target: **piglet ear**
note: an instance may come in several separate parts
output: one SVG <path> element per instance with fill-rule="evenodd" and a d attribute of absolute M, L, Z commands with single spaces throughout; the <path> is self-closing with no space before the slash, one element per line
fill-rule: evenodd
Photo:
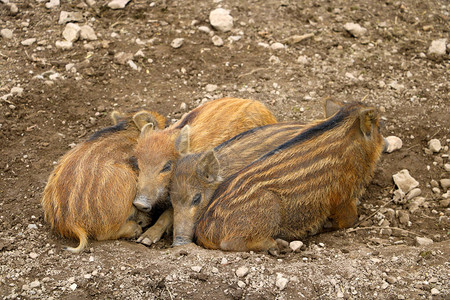
<path fill-rule="evenodd" d="M 175 148 L 181 155 L 189 153 L 190 149 L 189 137 L 190 135 L 190 127 L 191 126 L 187 125 L 181 129 L 179 134 L 175 141 Z"/>
<path fill-rule="evenodd" d="M 154 116 L 150 113 L 146 111 L 139 111 L 141 112 L 137 112 L 133 117 L 133 120 L 138 129 L 142 132 L 145 125 L 152 122 L 153 126 L 157 125 L 158 123 Z"/>
<path fill-rule="evenodd" d="M 140 137 L 141 135 L 141 137 L 146 135 L 153 131 L 154 129 L 154 124 L 152 123 L 146 123 L 141 129 Z"/>
<path fill-rule="evenodd" d="M 124 116 L 119 112 L 117 111 L 113 111 L 111 114 L 111 118 L 113 122 L 114 125 L 117 125 Z"/>
<path fill-rule="evenodd" d="M 196 173 L 198 177 L 205 181 L 209 183 L 220 180 L 219 179 L 219 173 L 220 167 L 218 159 L 217 159 L 213 150 L 208 150 L 202 157 L 197 164 L 196 169 Z"/>
<path fill-rule="evenodd" d="M 327 99 L 325 102 L 324 107 L 325 114 L 325 118 L 329 118 L 330 117 L 336 113 L 343 107 L 344 103 L 336 100 Z"/>
<path fill-rule="evenodd" d="M 359 114 L 360 124 L 360 129 L 363 134 L 367 137 L 371 136 L 372 130 L 373 128 L 377 119 L 377 112 L 375 108 L 368 108 L 366 109 L 362 109 Z"/>

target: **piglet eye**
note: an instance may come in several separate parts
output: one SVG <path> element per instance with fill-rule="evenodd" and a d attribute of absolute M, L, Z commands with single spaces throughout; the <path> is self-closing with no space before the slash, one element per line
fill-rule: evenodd
<path fill-rule="evenodd" d="M 164 166 L 162 170 L 161 169 L 161 173 L 163 172 L 167 172 L 171 170 L 172 164 L 171 160 L 170 162 L 169 160 Z"/>
<path fill-rule="evenodd" d="M 192 204 L 193 205 L 198 205 L 200 203 L 202 196 L 200 193 L 198 193 L 193 197 Z"/>

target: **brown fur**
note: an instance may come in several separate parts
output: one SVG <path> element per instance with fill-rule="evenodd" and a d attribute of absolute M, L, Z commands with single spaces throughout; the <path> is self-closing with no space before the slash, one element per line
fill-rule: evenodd
<path fill-rule="evenodd" d="M 214 191 L 222 181 L 222 179 L 227 177 L 238 171 L 267 152 L 274 149 L 298 134 L 305 126 L 298 122 L 272 124 L 252 129 L 225 142 L 215 148 L 202 153 L 188 154 L 190 149 L 182 148 L 178 149 L 183 156 L 178 161 L 170 187 L 170 197 L 174 212 L 174 245 L 179 245 L 191 242 L 194 234 L 194 224 L 205 209 L 211 198 Z"/>
<path fill-rule="evenodd" d="M 177 145 L 188 144 L 191 151 L 196 152 L 204 151 L 212 148 L 229 139 L 239 133 L 258 126 L 276 123 L 276 119 L 272 114 L 262 103 L 253 100 L 229 98 L 224 98 L 208 102 L 191 111 L 177 123 L 163 131 L 153 130 L 147 126 L 143 127 L 136 150 L 136 155 L 140 171 L 139 175 L 137 196 L 134 203 L 137 208 L 148 211 L 156 205 L 171 205 L 168 196 L 168 188 L 179 153 L 175 150 Z M 146 232 L 140 239 L 148 238 L 153 242 L 157 241 L 162 234 L 161 230 L 151 235 Z M 189 136 L 180 133 L 189 128 Z M 171 222 L 166 222 L 167 226 L 171 226 Z M 169 213 L 164 216 L 171 216 Z"/>
<path fill-rule="evenodd" d="M 379 131 L 379 115 L 376 109 L 360 103 L 345 104 L 333 117 L 309 125 L 298 135 L 226 179 L 216 190 L 205 211 L 201 216 L 195 229 L 197 243 L 208 248 L 236 251 L 246 251 L 277 250 L 277 245 L 274 239 L 279 238 L 290 240 L 317 233 L 328 219 L 333 219 L 335 229 L 351 226 L 357 218 L 356 202 L 363 192 L 373 173 L 376 164 L 383 150 L 384 140 Z"/>
<path fill-rule="evenodd" d="M 67 248 L 76 254 L 86 248 L 88 237 L 100 240 L 113 239 L 136 236 L 142 232 L 138 222 L 149 223 L 142 215 L 138 215 L 132 204 L 136 191 L 137 174 L 129 162 L 130 157 L 137 142 L 139 131 L 135 123 L 139 121 L 145 122 L 154 121 L 160 128 L 164 128 L 165 118 L 154 112 L 146 111 L 139 111 L 133 119 L 133 114 L 122 115 L 114 111 L 111 116 L 115 125 L 95 133 L 90 139 L 78 145 L 63 156 L 50 176 L 43 195 L 42 204 L 45 214 L 45 219 L 55 231 L 65 237 L 79 239 L 80 243 L 77 248 Z"/>

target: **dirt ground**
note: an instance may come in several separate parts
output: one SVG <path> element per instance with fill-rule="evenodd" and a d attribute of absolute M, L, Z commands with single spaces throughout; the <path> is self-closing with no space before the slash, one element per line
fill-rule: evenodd
<path fill-rule="evenodd" d="M 107 1 L 64 1 L 52 8 L 46 8 L 46 0 L 1 0 L 0 5 L 0 29 L 11 29 L 12 37 L 0 37 L 0 298 L 5 299 L 334 299 L 450 299 L 449 199 L 439 181 L 450 176 L 444 165 L 450 163 L 450 92 L 449 44 L 443 56 L 427 53 L 432 41 L 449 37 L 449 1 L 391 1 L 262 0 L 156 1 L 133 0 L 123 9 L 114 10 L 107 7 Z M 65 245 L 76 245 L 77 241 L 63 239 L 52 232 L 44 220 L 40 201 L 48 176 L 61 155 L 96 131 L 111 124 L 110 111 L 144 107 L 160 112 L 173 122 L 185 112 L 208 100 L 226 96 L 256 99 L 266 104 L 280 120 L 311 120 L 322 117 L 323 99 L 329 96 L 339 100 L 361 100 L 378 106 L 384 115 L 384 136 L 396 135 L 404 141 L 401 149 L 383 156 L 374 177 L 359 205 L 360 223 L 358 228 L 318 235 L 304 240 L 304 250 L 275 257 L 262 253 L 229 253 L 202 249 L 194 245 L 170 249 L 170 236 L 148 248 L 131 240 L 90 242 L 88 251 L 75 255 L 62 250 Z M 70 49 L 59 49 L 55 42 L 63 40 L 64 24 L 57 24 L 61 11 L 80 12 L 79 25 L 90 25 L 98 36 L 96 41 L 76 40 Z M 417 197 L 404 203 L 392 201 L 395 188 L 391 175 L 405 168 L 421 185 L 420 205 L 415 210 L 410 207 Z M 209 22 L 209 12 L 218 7 L 227 8 L 235 21 L 230 32 L 214 31 Z M 350 21 L 368 30 L 356 38 L 343 28 Z M 433 138 L 440 140 L 442 149 L 434 154 L 428 150 L 428 141 Z M 170 43 L 176 38 L 185 38 L 182 46 L 174 49 Z M 416 237 L 427 237 L 433 242 L 418 246 Z M 223 46 L 213 45 L 212 34 L 223 38 Z M 235 275 L 238 268 L 248 268 L 243 277 Z M 291 37 L 313 34 L 297 42 Z M 283 43 L 283 49 L 274 49 L 273 43 Z M 131 56 L 122 62 L 120 51 Z M 24 40 L 37 39 L 30 45 Z"/>

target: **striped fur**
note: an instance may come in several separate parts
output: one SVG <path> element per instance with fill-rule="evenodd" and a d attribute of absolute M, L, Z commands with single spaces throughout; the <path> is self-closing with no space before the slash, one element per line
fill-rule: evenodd
<path fill-rule="evenodd" d="M 132 204 L 136 191 L 137 174 L 129 162 L 139 135 L 139 131 L 133 120 L 133 114 L 123 115 L 113 111 L 112 117 L 115 125 L 102 130 L 94 134 L 86 141 L 81 143 L 62 157 L 51 174 L 43 193 L 42 204 L 46 220 L 56 232 L 65 237 L 78 239 L 80 242 L 77 248 L 66 248 L 75 253 L 82 251 L 87 245 L 88 238 L 102 240 L 136 236 L 142 231 L 138 223 L 144 225 L 150 221 L 142 215 L 138 215 Z M 156 113 L 147 111 L 139 111 L 140 116 L 146 120 L 152 120 L 163 129 L 165 122 L 165 118 Z"/>
<path fill-rule="evenodd" d="M 295 122 L 273 124 L 255 128 L 240 134 L 221 144 L 212 150 L 194 154 L 187 154 L 189 149 L 180 149 L 183 155 L 178 161 L 170 187 L 170 197 L 174 212 L 174 245 L 179 245 L 191 242 L 194 234 L 194 224 L 205 209 L 214 191 L 224 178 L 228 177 L 271 150 L 279 146 L 299 133 L 304 127 L 303 123 Z"/>
<path fill-rule="evenodd" d="M 327 220 L 331 220 L 334 228 L 344 228 L 352 225 L 357 217 L 356 202 L 363 192 L 365 185 L 369 182 L 384 146 L 384 140 L 379 131 L 379 115 L 375 108 L 359 103 L 351 103 L 345 105 L 333 116 L 325 120 L 312 123 L 296 136 L 229 177 L 217 188 L 195 228 L 197 243 L 207 248 L 235 251 L 247 251 L 276 250 L 277 246 L 274 239 L 281 238 L 289 240 L 301 238 L 318 232 Z"/>
<path fill-rule="evenodd" d="M 137 208 L 149 212 L 155 205 L 170 204 L 168 196 L 168 188 L 179 154 L 175 148 L 180 145 L 189 144 L 190 151 L 197 152 L 204 151 L 212 148 L 229 139 L 239 133 L 258 126 L 276 123 L 276 119 L 272 114 L 261 102 L 246 99 L 224 98 L 205 103 L 184 116 L 179 122 L 164 130 L 160 131 L 143 126 L 136 150 L 136 155 L 140 171 L 138 182 L 138 191 L 134 203 Z M 166 220 L 159 223 L 164 225 L 157 229 L 151 228 L 141 236 L 140 241 L 146 238 L 153 242 L 157 241 L 163 233 L 172 223 L 172 214 L 165 214 Z M 182 133 L 189 128 L 189 135 Z"/>

